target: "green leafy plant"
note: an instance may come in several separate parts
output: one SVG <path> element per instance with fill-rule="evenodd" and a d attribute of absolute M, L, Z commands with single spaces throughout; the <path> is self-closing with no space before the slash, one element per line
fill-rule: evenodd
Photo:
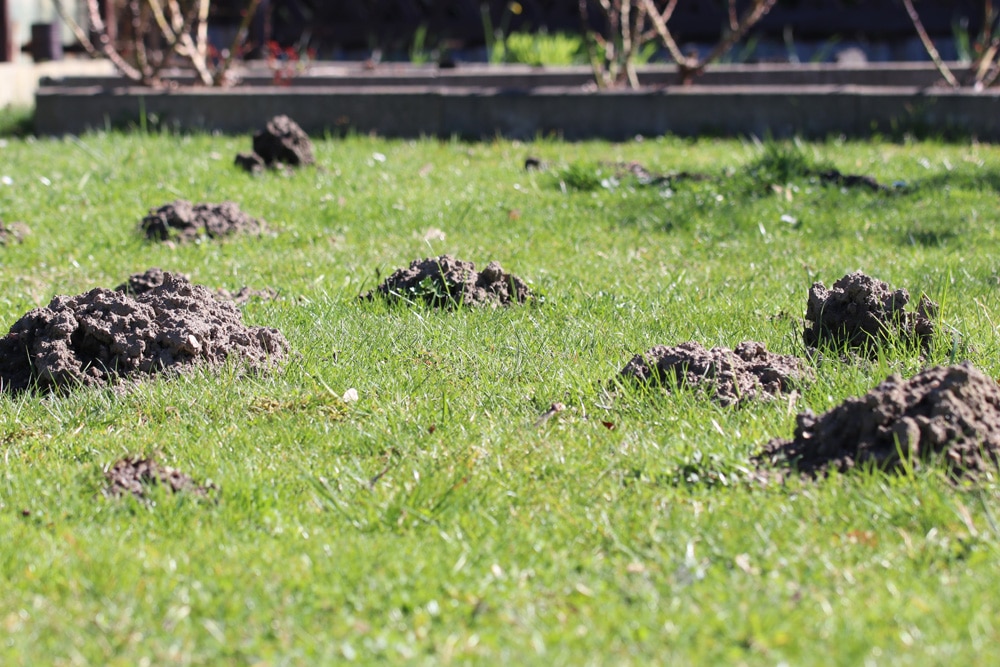
<path fill-rule="evenodd" d="M 514 32 L 507 36 L 505 43 L 504 62 L 526 64 L 534 66 L 564 66 L 584 62 L 584 49 L 583 40 L 578 36 L 565 33 L 556 33 L 550 34 L 545 31 L 535 33 L 523 32 Z"/>
<path fill-rule="evenodd" d="M 490 63 L 497 64 L 505 62 L 507 34 L 512 17 L 521 14 L 523 9 L 519 2 L 509 2 L 505 7 L 499 25 L 494 28 L 488 3 L 480 4 L 480 10 L 487 52 L 487 58 Z"/>

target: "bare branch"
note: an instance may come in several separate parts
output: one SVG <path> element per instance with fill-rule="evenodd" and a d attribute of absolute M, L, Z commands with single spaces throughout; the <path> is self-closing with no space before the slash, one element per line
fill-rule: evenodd
<path fill-rule="evenodd" d="M 672 14 L 677 0 L 672 0 L 665 9 L 663 13 L 658 12 L 652 0 L 643 0 L 648 12 L 654 28 L 664 45 L 667 49 L 671 56 L 680 67 L 690 66 L 691 64 L 681 51 L 669 30 L 667 26 L 667 22 Z"/>
<path fill-rule="evenodd" d="M 776 2 L 776 0 L 755 0 L 754 5 L 745 12 L 735 29 L 716 45 L 709 55 L 702 59 L 698 69 L 703 70 L 705 65 L 712 62 L 729 51 L 734 45 L 742 39 L 752 26 L 756 24 L 763 16 L 767 14 Z"/>
<path fill-rule="evenodd" d="M 149 79 L 140 71 L 127 62 L 115 49 L 106 26 L 101 18 L 97 0 L 87 0 L 88 18 L 98 38 L 98 43 L 95 50 L 99 50 L 101 54 L 108 58 L 120 73 L 128 79 L 147 85 L 156 86 L 163 84 L 154 77 Z M 58 12 L 71 26 L 76 24 L 65 11 L 60 0 L 53 0 Z M 90 43 L 92 47 L 96 47 L 87 37 L 85 43 Z M 84 32 L 78 24 L 77 31 Z"/>
<path fill-rule="evenodd" d="M 215 73 L 214 78 L 217 85 L 223 84 L 227 73 L 235 56 L 241 45 L 245 42 L 247 33 L 251 22 L 259 7 L 261 0 L 251 0 L 249 5 L 224 60 Z"/>
<path fill-rule="evenodd" d="M 946 82 L 954 88 L 960 87 L 959 83 L 950 69 L 944 62 L 925 29 L 919 16 L 913 5 L 912 0 L 903 0 L 903 4 L 918 35 L 925 49 Z"/>

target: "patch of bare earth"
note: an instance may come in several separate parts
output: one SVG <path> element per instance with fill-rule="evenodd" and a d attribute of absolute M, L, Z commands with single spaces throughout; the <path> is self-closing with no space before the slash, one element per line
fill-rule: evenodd
<path fill-rule="evenodd" d="M 211 484 L 200 485 L 188 475 L 174 468 L 163 466 L 151 457 L 130 456 L 117 461 L 104 472 L 108 485 L 103 492 L 106 497 L 119 497 L 130 494 L 139 499 L 146 499 L 152 487 L 161 487 L 173 493 L 184 492 L 203 497 L 218 488 Z"/>
<path fill-rule="evenodd" d="M 449 255 L 443 255 L 438 257 L 414 260 L 408 268 L 398 269 L 381 284 L 360 298 L 368 300 L 378 297 L 393 301 L 416 302 L 421 301 L 431 306 L 449 308 L 458 306 L 493 307 L 524 303 L 534 296 L 525 281 L 503 270 L 498 262 L 492 261 L 480 272 L 476 272 L 474 263 L 457 259 Z"/>
<path fill-rule="evenodd" d="M 747 341 L 739 344 L 735 349 L 716 347 L 709 350 L 695 342 L 687 342 L 673 347 L 657 346 L 632 358 L 620 372 L 618 377 L 666 387 L 677 386 L 704 390 L 715 400 L 724 405 L 728 405 L 768 398 L 791 391 L 797 384 L 811 377 L 811 372 L 802 360 L 794 356 L 778 355 L 767 351 L 765 345 L 759 342 Z"/>
<path fill-rule="evenodd" d="M 151 209 L 148 215 L 140 222 L 140 228 L 149 240 L 162 241 L 189 242 L 205 236 L 214 239 L 235 234 L 262 234 L 266 228 L 264 221 L 253 217 L 243 212 L 235 202 L 193 204 L 186 200 L 176 200 L 157 209 Z"/>
<path fill-rule="evenodd" d="M 22 222 L 14 222 L 6 223 L 0 219 L 0 246 L 10 245 L 14 244 L 21 243 L 25 237 L 30 233 L 28 226 Z"/>
<path fill-rule="evenodd" d="M 925 349 L 930 346 L 933 336 L 937 305 L 925 296 L 921 298 L 916 312 L 906 312 L 905 307 L 911 298 L 905 289 L 892 290 L 887 283 L 858 272 L 843 276 L 828 290 L 822 282 L 814 283 L 809 291 L 803 340 L 807 347 L 823 347 L 836 350 L 846 349 L 871 352 L 886 343 L 918 344 Z"/>
<path fill-rule="evenodd" d="M 66 390 L 81 386 L 102 386 L 126 378 L 138 378 L 164 372 L 181 371 L 197 365 L 217 367 L 232 358 L 252 369 L 267 370 L 281 361 L 288 350 L 288 343 L 280 332 L 273 328 L 244 326 L 239 309 L 232 303 L 219 300 L 206 288 L 165 273 L 162 284 L 135 296 L 100 288 L 75 296 L 56 296 L 47 307 L 32 310 L 14 324 L 7 335 L 0 339 L 0 387 L 6 391 L 20 391 L 33 388 L 44 391 Z"/>
<path fill-rule="evenodd" d="M 793 471 L 812 476 L 822 476 L 831 471 L 845 472 L 857 467 L 872 467 L 899 473 L 935 461 L 942 461 L 952 476 L 973 478 L 995 471 L 1000 453 L 1000 386 L 969 363 L 954 366 L 929 368 L 907 381 L 894 374 L 863 396 L 849 399 L 818 417 L 809 411 L 799 414 L 793 439 L 773 439 L 755 459 L 758 468 Z"/>

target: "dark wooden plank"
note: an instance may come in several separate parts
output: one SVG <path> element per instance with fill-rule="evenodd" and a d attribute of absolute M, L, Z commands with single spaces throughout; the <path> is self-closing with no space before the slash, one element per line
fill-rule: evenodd
<path fill-rule="evenodd" d="M 0 0 L 0 62 L 9 62 L 13 60 L 14 52 L 10 27 L 8 0 Z"/>

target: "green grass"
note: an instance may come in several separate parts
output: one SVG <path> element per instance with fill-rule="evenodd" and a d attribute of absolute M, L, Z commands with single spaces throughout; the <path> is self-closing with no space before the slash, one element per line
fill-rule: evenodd
<path fill-rule="evenodd" d="M 996 254 L 1000 148 L 978 144 L 828 142 L 775 149 L 736 141 L 660 139 L 628 144 L 395 141 L 355 137 L 317 142 L 319 168 L 253 179 L 230 166 L 249 138 L 111 134 L 52 140 L 7 137 L 0 154 L 0 219 L 25 221 L 33 231 L 21 245 L 0 247 L 0 321 L 6 327 L 53 296 L 113 285 L 151 266 L 180 271 L 211 287 L 276 286 L 284 299 L 245 307 L 246 321 L 281 328 L 295 352 L 279 374 L 247 377 L 234 368 L 146 382 L 127 392 L 89 390 L 66 395 L 0 397 L 3 474 L 0 480 L 0 618 L 3 664 L 328 664 L 339 662 L 538 664 L 990 664 L 1000 659 L 999 489 L 993 480 L 958 489 L 933 470 L 902 479 L 866 473 L 764 488 L 740 482 L 750 457 L 771 437 L 790 437 L 798 409 L 825 410 L 899 372 L 910 376 L 926 365 L 969 359 L 993 377 L 1000 375 L 1000 258 Z M 709 347 L 759 339 L 775 352 L 799 354 L 807 288 L 857 269 L 940 301 L 945 332 L 929 360 L 895 349 L 866 364 L 822 363 L 800 398 L 727 410 L 687 393 L 629 392 L 609 398 L 606 384 L 637 351 L 693 339 Z M 483 264 L 495 258 L 546 296 L 541 305 L 492 311 L 441 312 L 356 302 L 355 296 L 409 260 L 446 252 Z M 146 211 L 179 197 L 211 202 L 232 199 L 270 222 L 274 235 L 170 248 L 143 242 L 136 227 Z M 128 453 L 148 453 L 222 489 L 214 499 L 160 495 L 150 504 L 101 497 L 103 467 Z M 720 178 L 657 188 L 592 176 L 602 165 L 637 160 L 653 172 L 707 172 Z M 822 163 L 908 187 L 887 194 L 822 186 L 798 169 Z M 764 165 L 787 181 L 763 187 L 749 177 Z M 539 428 L 533 423 L 556 400 L 568 407 Z M 548 172 L 524 172 L 528 154 L 553 164 Z M 336 397 L 356 388 L 361 400 L 344 406 Z M 424 240 L 431 227 L 444 231 L 445 240 Z M 564 187 L 566 173 L 587 187 Z"/>

